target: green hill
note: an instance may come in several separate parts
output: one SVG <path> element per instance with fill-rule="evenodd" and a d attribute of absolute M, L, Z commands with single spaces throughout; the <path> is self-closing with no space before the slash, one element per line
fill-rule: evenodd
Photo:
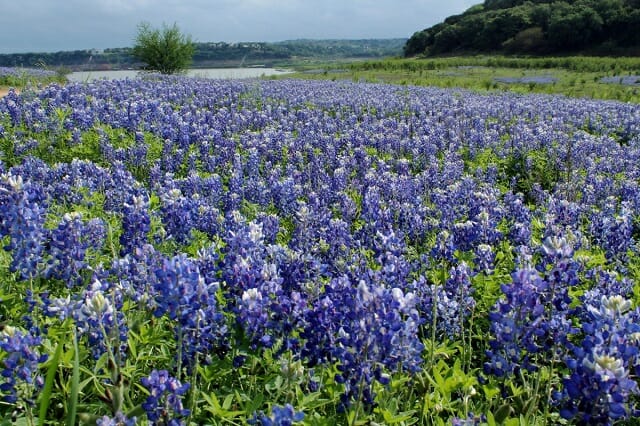
<path fill-rule="evenodd" d="M 487 0 L 481 4 L 475 5 L 461 14 L 448 17 L 443 22 L 413 34 L 404 47 L 405 56 L 425 55 L 429 56 L 465 53 L 501 53 L 534 55 L 579 53 L 640 55 L 640 0 L 598 0 L 556 1 L 534 0 Z"/>

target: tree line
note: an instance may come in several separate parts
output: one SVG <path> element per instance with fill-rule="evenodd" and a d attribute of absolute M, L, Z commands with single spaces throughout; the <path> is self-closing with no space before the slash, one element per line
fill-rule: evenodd
<path fill-rule="evenodd" d="M 197 68 L 225 66 L 246 66 L 257 65 L 272 66 L 284 64 L 307 58 L 329 59 L 342 58 L 379 58 L 393 56 L 401 56 L 406 39 L 365 39 L 361 40 L 295 40 L 271 43 L 253 42 L 228 43 L 224 42 L 194 42 L 194 48 L 192 66 Z M 123 69 L 139 69 L 143 64 L 133 55 L 133 48 L 125 47 L 99 50 L 81 50 L 40 53 L 28 53 L 0 54 L 0 66 L 11 67 L 44 67 L 53 68 L 64 67 L 72 70 Z"/>
<path fill-rule="evenodd" d="M 469 52 L 525 54 L 535 55 L 572 53 L 609 54 L 640 54 L 640 0 L 567 0 L 563 1 L 533 0 L 486 0 L 481 4 L 475 5 L 461 14 L 448 17 L 443 22 L 413 34 L 404 46 L 404 56 L 428 55 L 427 56 Z"/>

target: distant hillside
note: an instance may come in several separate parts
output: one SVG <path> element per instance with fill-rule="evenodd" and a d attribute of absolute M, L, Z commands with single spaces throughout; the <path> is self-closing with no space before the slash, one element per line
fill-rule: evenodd
<path fill-rule="evenodd" d="M 402 55 L 406 39 L 368 39 L 364 40 L 296 40 L 273 43 L 253 42 L 231 43 L 222 42 L 196 43 L 196 49 L 193 60 L 193 68 L 214 67 L 263 66 L 280 66 L 305 59 L 326 60 L 353 58 L 377 58 Z M 74 70 L 97 70 L 137 68 L 139 65 L 131 55 L 131 48 L 113 48 L 101 50 L 88 50 L 66 51 L 51 53 L 0 54 L 0 66 L 37 67 L 64 67 Z"/>
<path fill-rule="evenodd" d="M 598 0 L 556 1 L 534 0 L 488 0 L 476 5 L 459 15 L 450 16 L 443 22 L 416 33 L 405 43 L 404 56 L 428 55 L 440 55 L 462 53 L 558 54 L 569 53 L 614 54 L 640 54 L 640 0 Z"/>

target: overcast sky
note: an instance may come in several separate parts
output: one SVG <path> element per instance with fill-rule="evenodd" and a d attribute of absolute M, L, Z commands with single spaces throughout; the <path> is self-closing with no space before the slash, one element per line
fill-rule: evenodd
<path fill-rule="evenodd" d="M 304 38 L 321 39 L 406 38 L 418 31 L 439 22 L 450 15 L 460 13 L 483 0 L 223 0 L 0 0 L 0 53 L 12 53 L 71 50 L 132 46 L 137 24 L 144 20 L 156 27 L 176 23 L 181 30 L 198 42 L 279 41 Z"/>

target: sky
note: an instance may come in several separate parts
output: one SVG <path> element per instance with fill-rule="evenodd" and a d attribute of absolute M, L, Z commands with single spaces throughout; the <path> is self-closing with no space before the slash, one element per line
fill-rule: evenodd
<path fill-rule="evenodd" d="M 138 23 L 145 21 L 156 27 L 175 24 L 196 42 L 272 42 L 297 39 L 356 39 L 379 38 L 408 38 L 415 32 L 431 26 L 451 15 L 460 13 L 482 0 L 220 0 L 0 0 L 0 53 L 52 52 L 70 50 L 100 49 L 132 46 Z"/>

